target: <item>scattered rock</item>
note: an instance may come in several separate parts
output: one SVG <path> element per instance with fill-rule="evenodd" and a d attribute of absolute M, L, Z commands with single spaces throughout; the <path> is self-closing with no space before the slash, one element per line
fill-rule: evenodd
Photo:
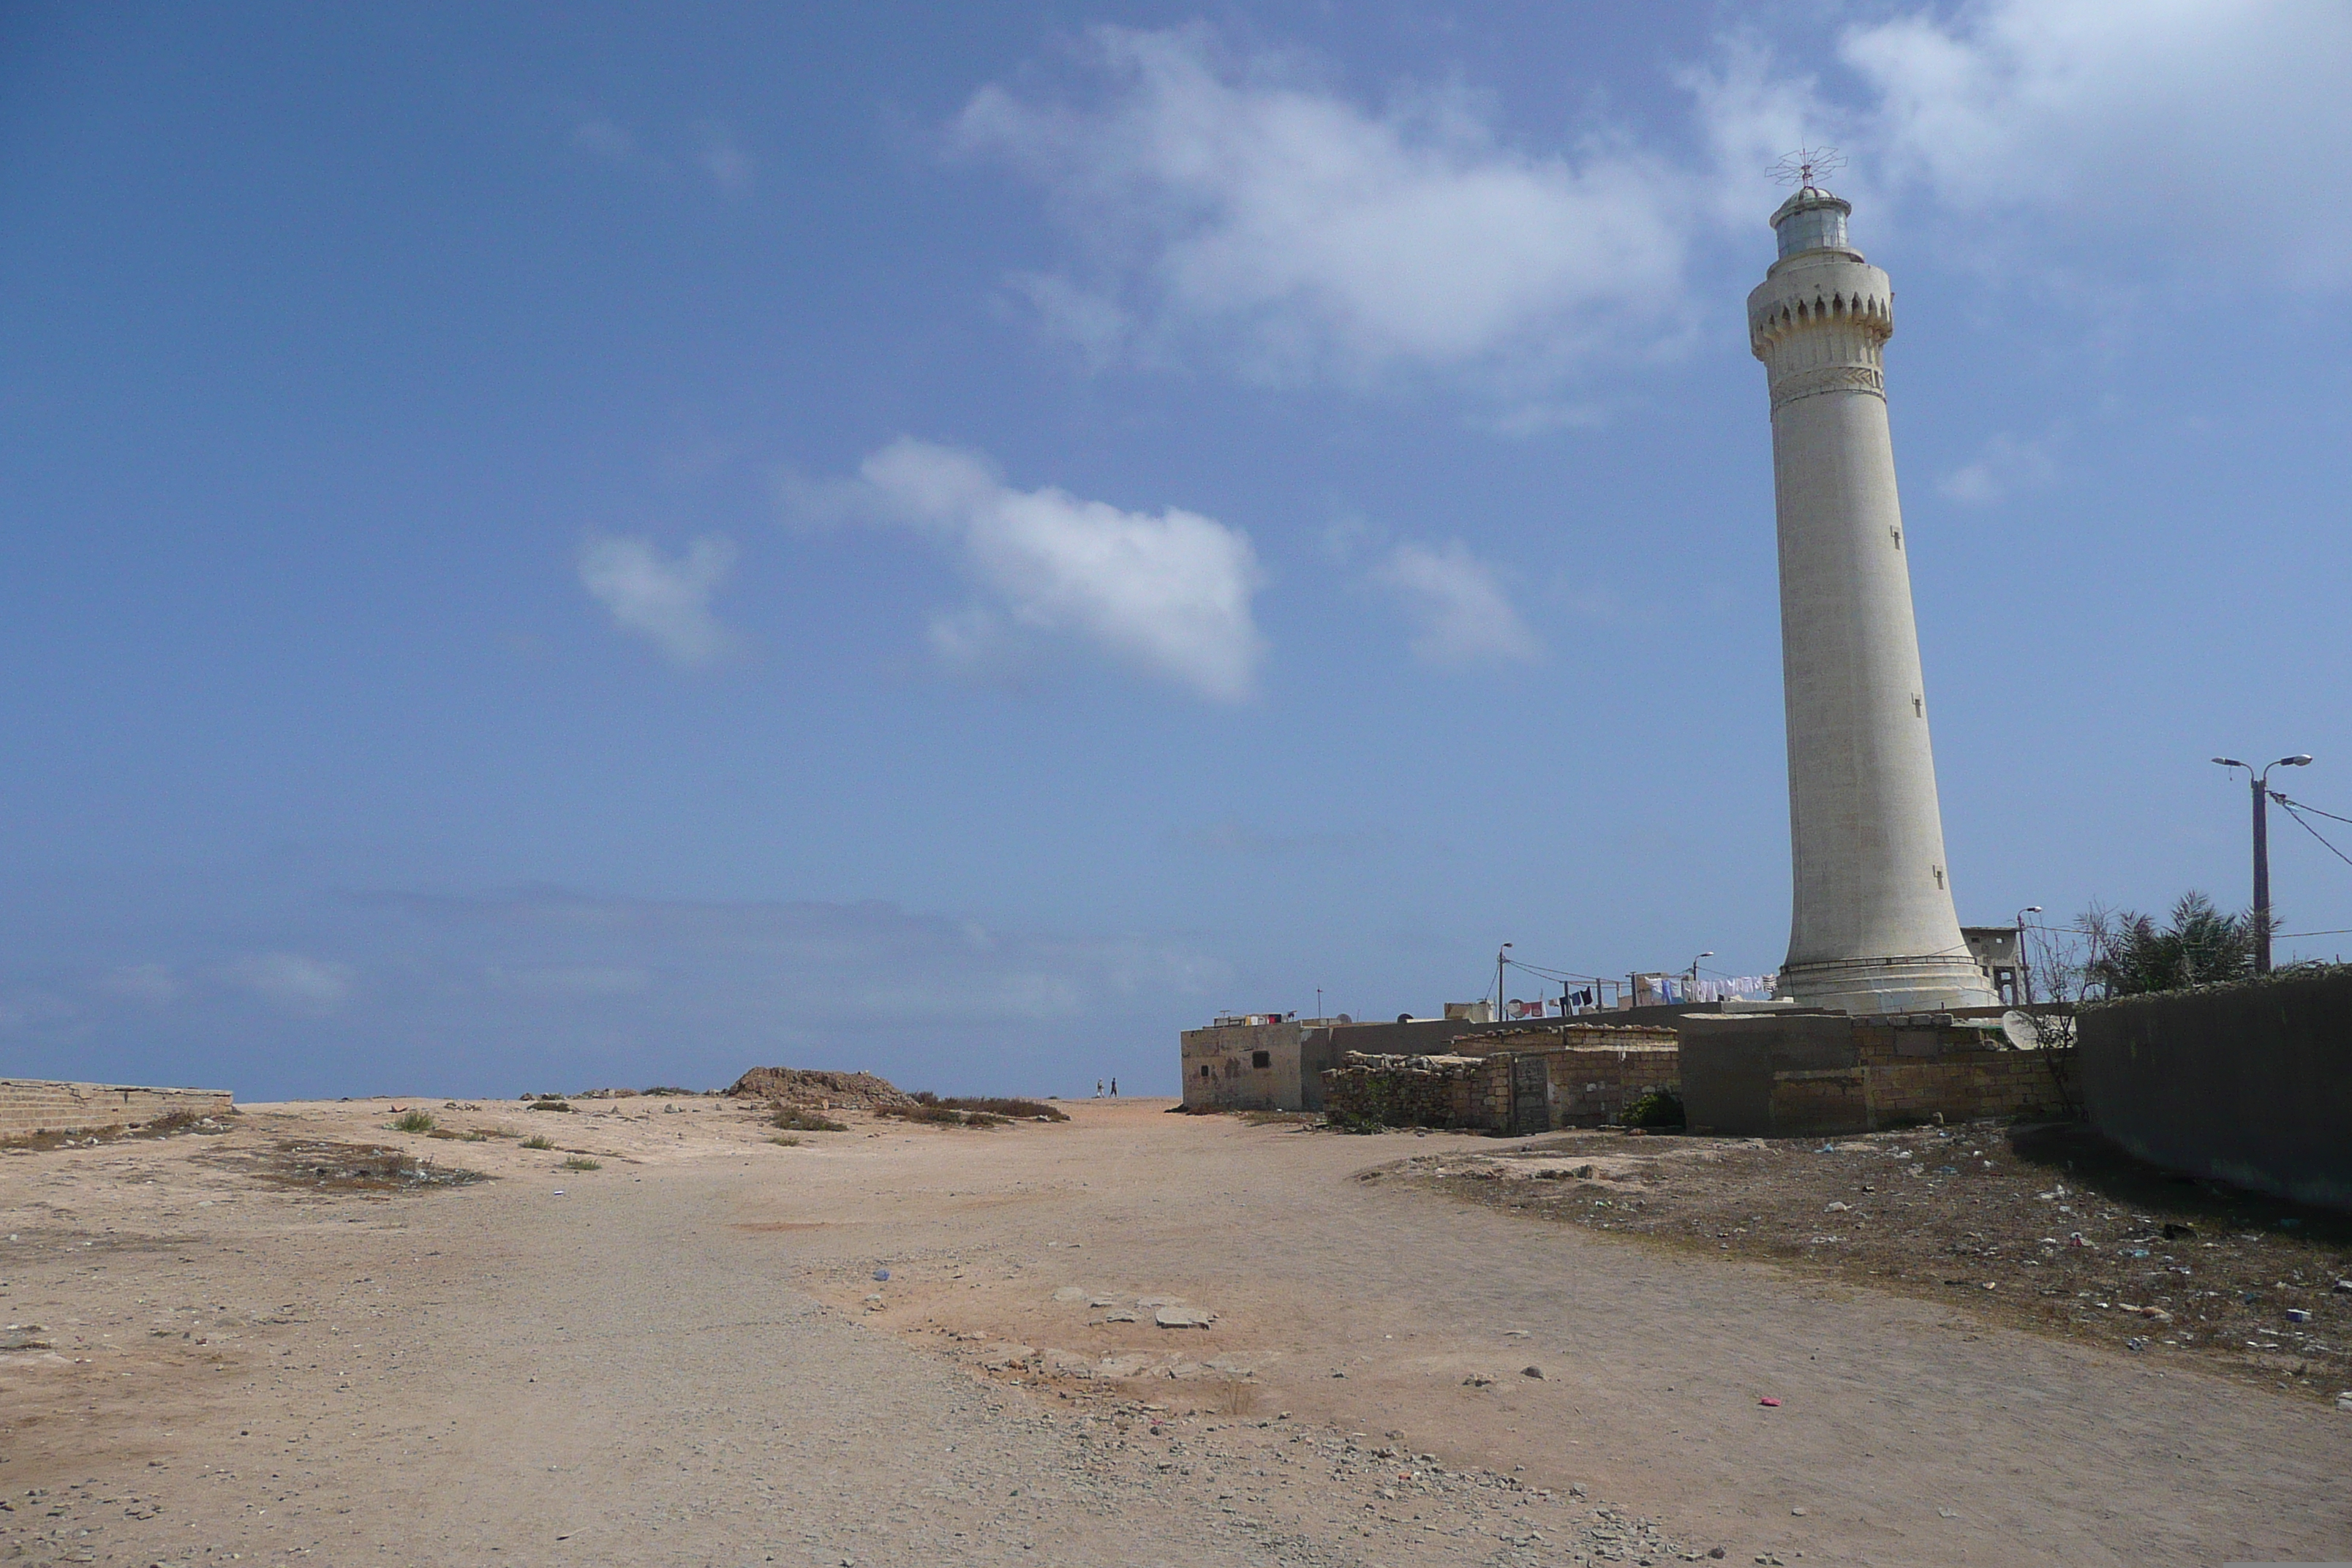
<path fill-rule="evenodd" d="M 1052 1299 L 1055 1302 L 1068 1304 L 1087 1300 L 1088 1293 L 1085 1290 L 1072 1285 L 1055 1289 L 1052 1294 Z"/>
<path fill-rule="evenodd" d="M 1480 1373 L 1474 1373 L 1463 1379 L 1463 1386 L 1482 1388 L 1492 1386 L 1496 1380 L 1491 1376 Z"/>
<path fill-rule="evenodd" d="M 1536 1365 L 1529 1365 L 1521 1369 L 1521 1375 L 1534 1380 L 1545 1380 L 1545 1374 L 1542 1369 Z"/>
<path fill-rule="evenodd" d="M 1107 1323 L 1131 1323 L 1139 1321 L 1140 1315 L 1135 1309 L 1118 1308 L 1107 1312 L 1102 1321 Z"/>
<path fill-rule="evenodd" d="M 1214 1321 L 1215 1314 L 1196 1308 L 1171 1305 L 1159 1307 L 1154 1310 L 1153 1321 L 1159 1327 L 1173 1329 L 1197 1328 L 1205 1329 Z"/>
<path fill-rule="evenodd" d="M 743 1074 L 724 1094 L 731 1098 L 781 1100 L 785 1103 L 864 1110 L 914 1106 L 914 1100 L 887 1080 L 870 1073 L 755 1067 Z"/>

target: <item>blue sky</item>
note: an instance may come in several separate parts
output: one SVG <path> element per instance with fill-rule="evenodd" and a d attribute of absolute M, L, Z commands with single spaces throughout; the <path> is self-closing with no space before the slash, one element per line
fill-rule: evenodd
<path fill-rule="evenodd" d="M 2207 757 L 2311 752 L 2288 793 L 2352 816 L 2352 720 L 2342 700 L 2352 377 L 2352 19 L 2338 5 L 1998 1 L 1969 5 L 706 7 L 12 6 L 0 16 L 0 1073 L 227 1084 L 247 1096 L 721 1083 L 754 1061 L 867 1068 L 938 1089 L 1172 1089 L 1175 1030 L 1225 1008 L 1396 1014 L 1479 993 L 1497 942 L 1561 969 L 1771 968 L 1786 943 L 1788 868 L 1767 407 L 1741 306 L 1770 257 L 1771 163 L 1801 140 L 1843 147 L 1856 243 L 1896 281 L 1890 391 L 1954 880 L 1964 921 L 2246 892 L 2245 792 Z M 2274 817 L 2274 889 L 2287 931 L 2352 928 L 2352 866 Z"/>

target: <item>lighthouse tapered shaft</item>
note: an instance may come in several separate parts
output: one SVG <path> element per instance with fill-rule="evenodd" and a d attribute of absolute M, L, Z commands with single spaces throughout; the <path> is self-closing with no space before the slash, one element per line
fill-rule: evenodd
<path fill-rule="evenodd" d="M 1793 868 L 1792 934 L 1780 992 L 1802 1004 L 1861 1013 L 1908 1013 L 1993 1003 L 1991 988 L 1961 940 L 1946 858 L 1884 384 L 1882 350 L 1893 329 L 1890 280 L 1845 243 L 1846 202 L 1808 186 L 1775 214 L 1780 257 L 1748 300 L 1752 350 L 1768 369 L 1773 433 Z"/>

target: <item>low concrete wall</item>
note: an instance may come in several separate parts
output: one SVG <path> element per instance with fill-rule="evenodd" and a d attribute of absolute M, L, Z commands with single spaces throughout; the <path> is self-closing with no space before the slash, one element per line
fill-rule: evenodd
<path fill-rule="evenodd" d="M 2053 1058 L 1988 1044 L 1986 1032 L 1947 1024 L 1898 1024 L 1834 1013 L 1695 1016 L 1681 1020 L 1683 1097 L 1690 1127 L 1736 1135 L 1802 1136 L 1865 1131 L 1945 1117 L 1948 1121 L 2064 1115 L 2065 1099 Z"/>
<path fill-rule="evenodd" d="M 228 1114 L 233 1105 L 231 1091 L 143 1087 L 0 1079 L 0 1142 L 47 1131 L 66 1132 L 143 1125 L 177 1110 L 200 1116 Z"/>
<path fill-rule="evenodd" d="M 2174 1169 L 2315 1205 L 2352 1211 L 2352 968 L 2334 967 L 2233 985 L 2121 999 L 2086 1008 L 2080 1016 L 2078 1047 L 2086 1116 L 2103 1134 L 2143 1159 Z"/>

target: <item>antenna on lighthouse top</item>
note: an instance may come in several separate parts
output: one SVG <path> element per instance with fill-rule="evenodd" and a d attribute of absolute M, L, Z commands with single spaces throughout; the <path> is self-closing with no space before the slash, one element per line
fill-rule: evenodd
<path fill-rule="evenodd" d="M 1844 169 L 1848 163 L 1835 148 L 1804 148 L 1804 146 L 1780 158 L 1771 174 L 1776 183 L 1802 189 L 1816 186 L 1820 178 Z"/>

